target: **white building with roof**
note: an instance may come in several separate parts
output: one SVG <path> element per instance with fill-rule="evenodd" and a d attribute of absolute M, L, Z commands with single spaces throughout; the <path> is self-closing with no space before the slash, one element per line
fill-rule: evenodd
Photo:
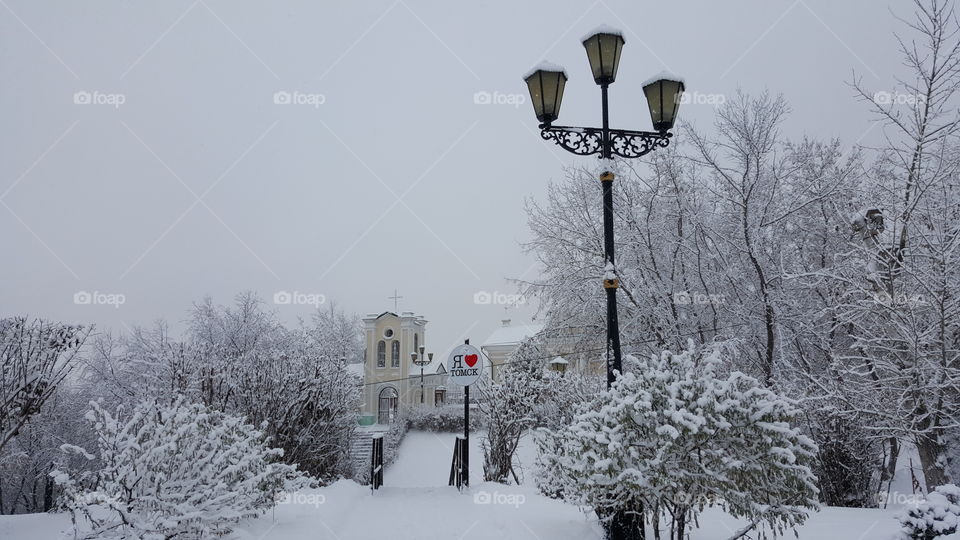
<path fill-rule="evenodd" d="M 511 319 L 503 319 L 501 325 L 481 344 L 481 351 L 485 354 L 490 365 L 490 373 L 493 381 L 499 381 L 505 363 L 523 342 L 543 330 L 544 326 L 539 323 L 513 323 Z"/>

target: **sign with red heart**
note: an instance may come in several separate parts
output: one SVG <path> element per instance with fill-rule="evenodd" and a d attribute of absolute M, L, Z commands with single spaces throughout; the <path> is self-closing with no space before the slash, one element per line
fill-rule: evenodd
<path fill-rule="evenodd" d="M 481 353 L 477 348 L 467 344 L 463 344 L 455 348 L 451 353 L 447 361 L 448 382 L 464 386 L 475 384 L 482 374 L 483 370 L 483 358 Z"/>

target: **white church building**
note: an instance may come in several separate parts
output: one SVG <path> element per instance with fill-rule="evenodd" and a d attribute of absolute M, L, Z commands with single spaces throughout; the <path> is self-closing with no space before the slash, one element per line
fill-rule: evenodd
<path fill-rule="evenodd" d="M 426 326 L 428 321 L 412 312 L 393 313 L 388 311 L 378 315 L 370 314 L 363 318 L 365 346 L 363 369 L 363 398 L 360 421 L 362 425 L 391 423 L 401 410 L 414 406 L 441 406 L 447 401 L 446 372 L 442 358 L 435 357 L 428 365 L 422 366 L 423 374 L 421 386 L 421 366 L 415 365 L 412 353 L 416 353 L 419 359 L 426 347 Z"/>

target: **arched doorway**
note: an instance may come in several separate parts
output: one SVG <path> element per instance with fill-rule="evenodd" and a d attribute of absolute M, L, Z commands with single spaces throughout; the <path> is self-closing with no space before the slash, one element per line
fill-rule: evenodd
<path fill-rule="evenodd" d="M 397 390 L 391 387 L 384 387 L 379 394 L 378 423 L 383 424 L 390 424 L 396 416 L 398 403 L 398 394 Z"/>

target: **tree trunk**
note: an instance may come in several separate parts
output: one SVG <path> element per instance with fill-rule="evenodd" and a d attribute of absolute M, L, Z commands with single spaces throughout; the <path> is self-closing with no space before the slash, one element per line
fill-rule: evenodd
<path fill-rule="evenodd" d="M 43 512 L 48 512 L 53 508 L 54 500 L 54 483 L 49 474 L 53 469 L 52 463 L 48 469 L 48 473 L 44 478 L 43 508 Z"/>
<path fill-rule="evenodd" d="M 947 483 L 942 457 L 943 455 L 943 446 L 938 437 L 935 433 L 924 433 L 916 436 L 916 443 L 926 485 L 926 489 L 928 493 L 932 491 L 937 487 Z"/>

